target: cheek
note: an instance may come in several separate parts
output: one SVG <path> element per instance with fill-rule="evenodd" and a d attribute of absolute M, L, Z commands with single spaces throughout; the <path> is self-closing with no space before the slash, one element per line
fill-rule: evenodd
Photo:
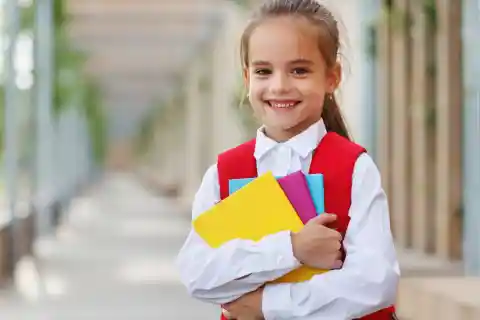
<path fill-rule="evenodd" d="M 267 86 L 265 81 L 251 80 L 250 82 L 249 91 L 250 99 L 252 102 L 257 101 L 261 101 L 267 89 Z"/>
<path fill-rule="evenodd" d="M 306 98 L 310 100 L 310 99 L 317 100 L 322 99 L 322 101 L 325 95 L 326 91 L 326 85 L 324 80 L 322 79 L 310 79 L 306 81 L 298 81 L 296 86 L 299 91 L 301 91 L 302 95 Z"/>
<path fill-rule="evenodd" d="M 303 96 L 306 100 L 313 101 L 323 101 L 323 99 L 325 95 L 325 90 L 320 86 L 306 86 L 302 88 L 298 88 L 301 90 Z"/>
<path fill-rule="evenodd" d="M 325 92 L 323 89 L 308 87 L 310 88 L 305 88 L 302 94 L 307 107 L 304 111 L 308 113 L 318 113 L 322 111 L 325 97 Z"/>

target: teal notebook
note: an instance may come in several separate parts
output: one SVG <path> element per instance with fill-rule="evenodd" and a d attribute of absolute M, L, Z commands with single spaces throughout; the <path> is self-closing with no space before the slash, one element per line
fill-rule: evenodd
<path fill-rule="evenodd" d="M 322 174 L 305 174 L 305 175 L 310 192 L 317 214 L 325 212 L 324 201 L 324 182 Z M 233 179 L 229 181 L 229 195 L 235 192 L 253 180 L 255 178 L 246 178 L 242 179 Z"/>

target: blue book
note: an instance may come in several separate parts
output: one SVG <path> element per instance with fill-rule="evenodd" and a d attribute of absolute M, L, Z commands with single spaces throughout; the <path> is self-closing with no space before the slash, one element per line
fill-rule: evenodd
<path fill-rule="evenodd" d="M 322 174 L 305 174 L 308 186 L 317 214 L 325 212 L 324 201 L 324 182 Z M 254 180 L 254 178 L 245 178 L 243 179 L 233 179 L 229 181 L 229 195 L 235 192 L 250 182 Z"/>

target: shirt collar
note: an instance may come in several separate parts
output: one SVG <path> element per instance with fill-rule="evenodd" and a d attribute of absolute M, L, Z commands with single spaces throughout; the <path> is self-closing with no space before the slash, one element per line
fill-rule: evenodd
<path fill-rule="evenodd" d="M 265 135 L 263 126 L 257 130 L 255 150 L 254 157 L 259 160 L 276 147 L 282 144 L 289 147 L 303 158 L 306 158 L 318 145 L 327 132 L 323 121 L 322 119 L 317 122 L 301 133 L 284 142 L 279 143 L 271 139 Z"/>

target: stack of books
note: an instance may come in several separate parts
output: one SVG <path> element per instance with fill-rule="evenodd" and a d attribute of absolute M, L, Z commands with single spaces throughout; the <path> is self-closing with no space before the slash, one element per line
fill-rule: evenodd
<path fill-rule="evenodd" d="M 268 235 L 284 231 L 298 232 L 303 228 L 304 224 L 317 215 L 324 212 L 324 197 L 323 174 L 305 174 L 300 171 L 282 177 L 275 177 L 270 171 L 256 178 L 229 180 L 229 196 L 201 215 L 193 221 L 193 228 L 211 247 L 217 248 L 234 239 L 241 239 L 257 241 Z M 326 271 L 305 266 L 301 266 L 273 282 L 277 283 L 288 282 L 300 282 L 309 280 L 315 275 Z"/>

